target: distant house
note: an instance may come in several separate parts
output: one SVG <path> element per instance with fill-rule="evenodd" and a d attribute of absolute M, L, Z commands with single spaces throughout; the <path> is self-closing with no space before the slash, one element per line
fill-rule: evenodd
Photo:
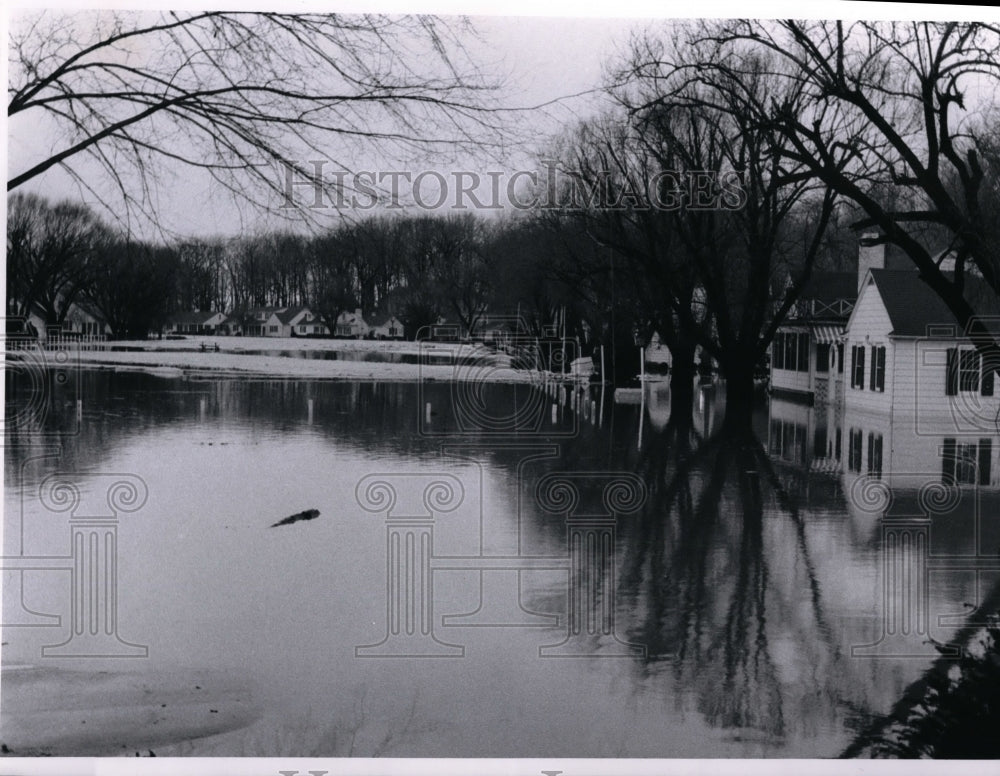
<path fill-rule="evenodd" d="M 246 313 L 242 311 L 234 311 L 225 317 L 223 321 L 217 326 L 217 333 L 222 335 L 233 336 L 238 336 L 243 334 L 244 321 L 246 317 Z"/>
<path fill-rule="evenodd" d="M 51 336 L 88 337 L 112 335 L 111 328 L 102 314 L 87 302 L 82 300 L 71 303 L 62 325 L 51 325 L 46 322 L 44 311 L 37 305 L 32 305 L 25 322 L 21 326 L 22 334 L 44 340 Z M 9 323 L 9 331 L 13 331 L 17 324 Z"/>
<path fill-rule="evenodd" d="M 797 395 L 809 401 L 833 401 L 841 393 L 843 381 L 843 340 L 846 323 L 856 301 L 858 278 L 855 272 L 818 272 L 813 274 L 803 290 L 799 301 L 790 312 L 788 317 L 777 330 L 770 349 L 770 384 L 772 392 L 778 395 Z"/>
<path fill-rule="evenodd" d="M 220 325 L 226 320 L 226 316 L 220 312 L 204 311 L 206 312 L 192 311 L 177 313 L 169 317 L 164 327 L 164 333 L 202 335 L 213 335 L 217 333 Z"/>
<path fill-rule="evenodd" d="M 300 336 L 313 336 L 327 334 L 328 330 L 316 314 L 304 306 L 256 307 L 245 311 L 233 312 L 220 326 L 220 333 L 226 334 L 276 338 Z"/>
<path fill-rule="evenodd" d="M 658 332 L 654 331 L 651 336 L 644 350 L 644 357 L 646 364 L 655 365 L 665 368 L 670 368 L 672 361 L 672 355 L 667 345 L 663 343 Z"/>
<path fill-rule="evenodd" d="M 996 433 L 1000 407 L 996 385 L 998 364 L 986 364 L 941 298 L 912 270 L 868 269 L 846 330 L 845 350 L 847 375 L 844 404 L 848 410 L 911 418 L 919 426 L 922 419 L 950 417 L 956 428 Z M 965 278 L 965 296 L 990 329 L 1000 336 L 1000 300 L 981 278 L 971 274 Z"/>
<path fill-rule="evenodd" d="M 61 330 L 63 334 L 87 336 L 111 335 L 111 328 L 104 316 L 95 308 L 86 302 L 79 301 L 71 304 Z"/>
<path fill-rule="evenodd" d="M 368 335 L 370 328 L 363 318 L 361 309 L 357 308 L 353 313 L 349 312 L 341 312 L 336 321 L 335 332 L 336 336 L 341 337 L 362 338 Z"/>
<path fill-rule="evenodd" d="M 391 315 L 377 320 L 372 326 L 370 332 L 376 339 L 402 339 L 404 336 L 404 324 L 394 315 Z"/>
<path fill-rule="evenodd" d="M 242 316 L 241 326 L 243 335 L 248 336 L 266 337 L 268 336 L 277 337 L 281 336 L 283 325 L 278 316 L 278 312 L 287 309 L 282 307 L 263 307 L 248 309 Z"/>
<path fill-rule="evenodd" d="M 319 316 L 304 307 L 290 308 L 284 312 L 278 314 L 283 324 L 288 326 L 289 332 L 288 336 L 321 336 L 330 334 L 328 328 Z"/>

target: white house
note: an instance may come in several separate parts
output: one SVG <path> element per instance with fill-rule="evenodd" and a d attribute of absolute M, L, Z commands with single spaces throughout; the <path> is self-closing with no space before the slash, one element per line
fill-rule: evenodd
<path fill-rule="evenodd" d="M 919 430 L 924 423 L 937 427 L 947 418 L 957 433 L 1000 434 L 1000 401 L 996 387 L 996 371 L 1000 364 L 987 364 L 960 328 L 950 310 L 914 270 L 889 270 L 874 268 L 867 271 L 857 301 L 846 328 L 845 345 L 846 369 L 845 404 L 846 410 L 907 419 Z M 966 278 L 966 296 L 991 329 L 1000 336 L 1000 316 L 1000 300 L 981 279 L 972 274 Z"/>
<path fill-rule="evenodd" d="M 205 312 L 194 311 L 177 313 L 171 316 L 164 327 L 164 333 L 185 334 L 206 334 L 211 335 L 216 334 L 220 325 L 226 320 L 226 316 L 221 312 L 203 311 Z"/>
<path fill-rule="evenodd" d="M 818 272 L 813 274 L 803 291 L 798 303 L 790 312 L 786 321 L 778 328 L 770 349 L 770 385 L 773 394 L 802 398 L 808 401 L 836 401 L 841 394 L 843 379 L 843 348 L 841 341 L 845 332 L 845 325 L 855 303 L 858 280 L 855 272 Z"/>
<path fill-rule="evenodd" d="M 335 332 L 336 336 L 343 337 L 362 338 L 368 335 L 370 328 L 364 319 L 360 308 L 357 308 L 353 313 L 345 311 L 339 314 L 336 323 Z"/>
<path fill-rule="evenodd" d="M 288 309 L 281 307 L 250 308 L 243 317 L 242 324 L 242 331 L 245 336 L 276 337 L 282 336 L 284 325 L 277 314 Z M 283 336 L 291 336 L 287 334 Z"/>
<path fill-rule="evenodd" d="M 404 336 L 404 325 L 394 314 L 387 317 L 372 325 L 371 330 L 372 335 L 378 339 L 402 339 Z"/>
<path fill-rule="evenodd" d="M 78 337 L 83 336 L 110 336 L 111 328 L 101 313 L 84 301 L 76 301 L 71 303 L 62 325 L 47 325 L 43 312 L 40 307 L 34 306 L 30 309 L 25 324 L 27 333 L 33 331 L 39 340 L 45 340 L 49 335 Z M 14 330 L 13 324 L 8 322 L 8 331 Z"/>
<path fill-rule="evenodd" d="M 280 322 L 280 331 L 279 336 L 316 336 L 325 335 L 330 332 L 319 316 L 313 313 L 307 307 L 292 307 L 278 311 L 276 314 Z"/>

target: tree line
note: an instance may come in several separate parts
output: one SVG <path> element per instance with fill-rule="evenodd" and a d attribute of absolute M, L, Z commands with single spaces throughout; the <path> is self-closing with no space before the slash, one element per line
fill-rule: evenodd
<path fill-rule="evenodd" d="M 259 307 L 308 306 L 332 331 L 341 312 L 359 309 L 398 315 L 410 334 L 445 317 L 466 332 L 474 331 L 486 313 L 520 314 L 530 331 L 539 332 L 555 318 L 560 305 L 575 304 L 549 262 L 550 253 L 560 247 L 534 219 L 488 220 L 475 215 L 372 217 L 313 234 L 274 231 L 240 237 L 188 239 L 165 244 L 130 239 L 100 219 L 91 208 L 69 201 L 52 203 L 36 195 L 16 193 L 8 197 L 8 252 L 7 315 L 39 314 L 47 326 L 62 326 L 73 304 L 87 303 L 107 321 L 114 337 L 143 337 L 160 331 L 172 314 L 194 310 L 232 313 Z"/>
<path fill-rule="evenodd" d="M 1000 295 L 1000 102 L 1000 26 L 973 22 L 762 21 L 738 20 L 671 22 L 636 35 L 624 54 L 606 63 L 605 111 L 553 137 L 540 152 L 540 163 L 557 165 L 573 206 L 495 222 L 471 216 L 371 218 L 307 237 L 281 232 L 223 240 L 190 240 L 164 248 L 113 237 L 70 204 L 49 204 L 53 234 L 41 240 L 56 263 L 33 254 L 16 213 L 41 207 L 30 196 L 14 193 L 8 239 L 17 302 L 33 301 L 57 322 L 71 294 L 54 292 L 55 283 L 108 308 L 125 307 L 131 282 L 136 300 L 152 286 L 165 283 L 164 301 L 107 317 L 137 332 L 148 317 L 179 309 L 307 303 L 328 320 L 339 309 L 383 307 L 390 298 L 411 326 L 445 313 L 467 329 L 487 310 L 528 313 L 542 327 L 560 319 L 600 340 L 658 333 L 672 351 L 678 401 L 684 402 L 698 349 L 715 359 L 738 401 L 752 395 L 753 371 L 816 268 L 841 268 L 855 255 L 848 226 L 871 230 L 906 255 L 975 341 L 988 363 L 1000 363 L 1000 347 L 972 301 L 970 277 Z M 66 133 L 84 139 L 8 180 L 9 192 L 55 166 L 95 153 L 116 186 L 123 182 L 112 159 L 130 159 L 141 186 L 156 184 L 156 163 L 179 156 L 250 199 L 254 174 L 249 152 L 291 164 L 326 134 L 357 143 L 374 155 L 401 141 L 413 152 L 451 142 L 496 142 L 495 93 L 451 26 L 419 18 L 200 14 L 116 18 L 116 25 L 95 25 L 94 39 L 67 37 L 70 21 L 39 21 L 15 34 L 11 115 L 83 116 Z M 165 55 L 116 75 L 100 54 L 125 42 L 144 41 Z M 435 63 L 431 71 L 396 61 L 393 79 L 379 53 L 391 37 L 415 60 Z M 311 61 L 343 88 L 337 96 L 295 79 Z M 163 121 L 175 130 L 164 136 L 194 141 L 178 147 L 155 139 Z M 68 246 L 74 236 L 96 246 L 83 261 Z M 138 79 L 135 101 L 119 79 Z M 131 188 L 124 187 L 126 209 L 136 210 Z M 954 271 L 941 268 L 945 252 L 954 258 Z M 436 53 L 428 60 L 416 55 L 421 44 Z M 223 138 L 209 146 L 198 138 Z"/>

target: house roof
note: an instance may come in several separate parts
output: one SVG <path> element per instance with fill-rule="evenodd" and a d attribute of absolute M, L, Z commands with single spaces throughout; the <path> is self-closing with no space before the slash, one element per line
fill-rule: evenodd
<path fill-rule="evenodd" d="M 948 307 L 923 279 L 920 274 L 911 270 L 895 270 L 873 269 L 871 275 L 888 314 L 893 328 L 892 334 L 896 336 L 926 336 L 928 326 L 941 325 L 959 326 L 957 320 Z M 965 279 L 965 295 L 980 316 L 1000 316 L 1000 298 L 980 277 L 970 276 Z M 987 321 L 987 326 L 993 331 L 1000 332 L 1000 320 Z M 948 277 L 953 273 L 943 273 Z"/>
<path fill-rule="evenodd" d="M 299 306 L 297 307 L 290 307 L 277 310 L 276 313 L 280 321 L 284 324 L 290 324 L 295 318 L 295 317 L 304 312 L 308 312 L 308 308 L 303 306 Z"/>
<path fill-rule="evenodd" d="M 103 322 L 105 317 L 93 304 L 86 300 L 78 300 L 72 303 L 68 317 L 72 317 L 74 309 L 95 320 Z"/>
<path fill-rule="evenodd" d="M 811 275 L 802 292 L 801 299 L 806 300 L 815 300 L 828 303 L 841 299 L 852 300 L 857 298 L 858 292 L 857 286 L 858 282 L 857 272 L 816 272 Z"/>
<path fill-rule="evenodd" d="M 175 324 L 203 324 L 213 317 L 219 314 L 218 312 L 208 311 L 204 312 L 192 311 L 174 313 L 169 320 Z"/>

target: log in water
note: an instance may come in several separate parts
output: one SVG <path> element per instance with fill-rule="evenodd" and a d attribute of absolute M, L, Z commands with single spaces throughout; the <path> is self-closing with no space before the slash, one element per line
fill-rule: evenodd
<path fill-rule="evenodd" d="M 270 527 L 277 527 L 292 524 L 299 521 L 316 519 L 320 514 L 319 509 L 308 509 L 301 512 L 289 516 L 271 525 Z"/>

